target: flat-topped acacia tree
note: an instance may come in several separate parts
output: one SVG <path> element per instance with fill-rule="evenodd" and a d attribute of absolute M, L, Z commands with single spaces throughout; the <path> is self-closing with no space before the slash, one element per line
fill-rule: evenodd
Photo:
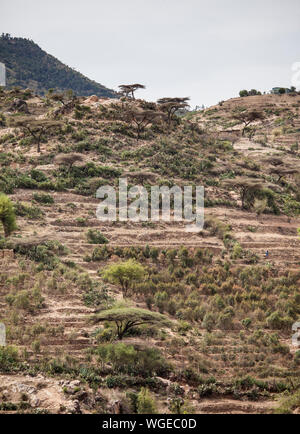
<path fill-rule="evenodd" d="M 242 209 L 248 209 L 253 205 L 256 194 L 264 188 L 263 183 L 259 180 L 251 178 L 244 176 L 240 176 L 233 179 L 227 179 L 223 181 L 223 185 L 230 188 L 237 189 L 239 192 L 242 203 Z"/>
<path fill-rule="evenodd" d="M 137 140 L 139 140 L 143 131 L 144 131 L 147 126 L 165 118 L 165 114 L 161 111 L 143 109 L 140 107 L 131 107 L 133 108 L 128 108 L 124 116 L 127 122 L 131 122 L 135 125 L 137 133 Z"/>
<path fill-rule="evenodd" d="M 54 89 L 49 89 L 49 90 L 46 96 L 47 96 L 47 98 L 53 101 L 59 102 L 64 106 L 72 101 L 75 101 L 77 98 L 71 89 L 60 93 L 61 92 L 54 92 Z"/>
<path fill-rule="evenodd" d="M 165 112 L 167 114 L 167 118 L 169 127 L 170 127 L 172 119 L 173 119 L 175 114 L 177 110 L 186 108 L 189 106 L 188 102 L 190 98 L 188 97 L 176 97 L 172 98 L 166 97 L 158 100 L 157 103 L 159 106 L 161 111 Z"/>
<path fill-rule="evenodd" d="M 263 112 L 257 111 L 259 110 L 253 109 L 247 110 L 242 107 L 238 107 L 232 111 L 232 118 L 244 124 L 244 126 L 242 132 L 242 136 L 244 136 L 247 128 L 250 124 L 256 121 L 262 121 L 264 120 L 264 116 Z"/>
<path fill-rule="evenodd" d="M 142 325 L 159 325 L 163 327 L 171 327 L 172 323 L 166 316 L 156 312 L 149 311 L 144 309 L 123 307 L 124 308 L 114 308 L 103 311 L 99 313 L 92 318 L 94 322 L 114 322 L 116 326 L 116 334 L 118 339 L 122 340 L 125 334 L 131 329 L 137 326 Z"/>
<path fill-rule="evenodd" d="M 60 93 L 56 93 L 53 89 L 48 90 L 47 98 L 50 100 L 61 103 L 61 106 L 56 108 L 53 112 L 53 116 L 56 117 L 59 115 L 63 114 L 68 113 L 73 109 L 78 101 L 79 101 L 77 97 L 73 92 L 71 89 Z"/>
<path fill-rule="evenodd" d="M 130 94 L 133 100 L 135 99 L 134 92 L 139 89 L 143 89 L 147 88 L 145 86 L 141 84 L 135 83 L 136 84 L 120 85 L 118 86 L 120 90 L 120 93 L 127 98 L 128 98 Z"/>
<path fill-rule="evenodd" d="M 67 169 L 67 171 L 70 171 L 73 165 L 76 163 L 82 162 L 84 160 L 82 155 L 78 153 L 69 153 L 67 154 L 61 153 L 57 155 L 56 155 L 54 159 L 54 162 L 63 167 L 64 165 Z"/>
<path fill-rule="evenodd" d="M 63 122 L 49 119 L 39 119 L 34 117 L 22 116 L 11 120 L 10 125 L 13 127 L 22 129 L 24 132 L 28 133 L 33 137 L 34 141 L 37 146 L 37 152 L 41 153 L 41 149 L 40 145 L 43 137 L 48 130 L 53 129 L 53 130 L 61 128 L 63 126 Z"/>

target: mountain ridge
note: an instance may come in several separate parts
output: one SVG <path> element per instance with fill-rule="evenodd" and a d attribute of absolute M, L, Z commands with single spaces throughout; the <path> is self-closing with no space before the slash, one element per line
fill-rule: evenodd
<path fill-rule="evenodd" d="M 12 37 L 8 34 L 2 34 L 0 37 L 0 62 L 4 63 L 6 67 L 7 81 L 7 87 L 19 86 L 22 88 L 31 88 L 39 94 L 45 94 L 51 87 L 61 91 L 72 89 L 74 93 L 80 96 L 84 95 L 89 96 L 94 94 L 100 97 L 107 97 L 112 98 L 116 97 L 116 93 L 112 90 L 88 78 L 79 72 L 65 64 L 39 47 L 33 40 L 22 38 Z"/>

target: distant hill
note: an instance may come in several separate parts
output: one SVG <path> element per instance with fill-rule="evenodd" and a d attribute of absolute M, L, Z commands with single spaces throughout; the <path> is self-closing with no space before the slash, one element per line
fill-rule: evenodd
<path fill-rule="evenodd" d="M 67 66 L 51 55 L 47 53 L 31 40 L 20 38 L 14 38 L 7 34 L 0 35 L 0 61 L 6 65 L 7 79 L 7 87 L 18 86 L 25 88 L 30 88 L 41 94 L 47 92 L 51 87 L 61 91 L 71 89 L 79 96 L 89 96 L 94 94 L 100 97 L 115 97 L 116 95 L 114 91 L 94 81 L 89 79 L 82 74 Z"/>

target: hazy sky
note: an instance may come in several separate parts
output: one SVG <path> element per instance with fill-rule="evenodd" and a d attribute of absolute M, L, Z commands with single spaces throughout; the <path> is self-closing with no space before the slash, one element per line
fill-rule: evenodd
<path fill-rule="evenodd" d="M 45 50 L 63 62 L 108 87 L 117 89 L 118 84 L 138 82 L 147 85 L 147 90 L 138 92 L 141 97 L 152 100 L 165 96 L 191 96 L 191 105 L 210 105 L 238 95 L 239 90 L 255 88 L 265 91 L 275 86 L 291 86 L 292 64 L 300 61 L 300 0 L 85 0 L 0 0 L 0 32 L 32 39 Z"/>

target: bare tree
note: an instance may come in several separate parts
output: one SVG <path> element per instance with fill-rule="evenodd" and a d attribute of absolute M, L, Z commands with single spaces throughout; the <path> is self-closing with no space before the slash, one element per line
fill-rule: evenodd
<path fill-rule="evenodd" d="M 12 120 L 10 124 L 13 127 L 19 128 L 28 133 L 32 136 L 37 146 L 37 152 L 41 153 L 41 149 L 40 145 L 43 137 L 48 130 L 52 129 L 54 130 L 62 127 L 63 123 L 62 122 L 48 119 L 39 119 L 32 117 L 22 116 L 24 117 L 19 117 Z"/>
<path fill-rule="evenodd" d="M 130 94 L 133 100 L 135 99 L 134 92 L 139 89 L 144 89 L 146 88 L 144 85 L 136 83 L 137 84 L 123 85 L 118 86 L 120 89 L 120 93 L 127 98 L 128 98 Z"/>

